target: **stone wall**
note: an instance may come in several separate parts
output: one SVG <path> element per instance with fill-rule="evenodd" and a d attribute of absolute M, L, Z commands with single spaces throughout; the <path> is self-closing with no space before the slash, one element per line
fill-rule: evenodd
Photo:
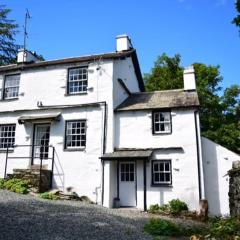
<path fill-rule="evenodd" d="M 233 162 L 233 167 L 229 172 L 230 181 L 229 182 L 229 199 L 230 215 L 236 217 L 240 217 L 240 161 L 236 161 L 238 162 Z"/>

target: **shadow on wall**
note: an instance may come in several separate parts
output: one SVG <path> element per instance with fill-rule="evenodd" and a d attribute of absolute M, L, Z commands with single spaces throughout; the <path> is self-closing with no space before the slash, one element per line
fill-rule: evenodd
<path fill-rule="evenodd" d="M 216 143 L 210 141 L 205 143 L 205 139 L 202 138 L 203 154 L 203 169 L 204 175 L 205 191 L 206 199 L 208 200 L 209 208 L 209 213 L 212 215 L 221 215 L 220 201 L 219 180 L 218 163 L 217 148 L 217 144 L 214 144 Z"/>
<path fill-rule="evenodd" d="M 59 157 L 59 156 L 56 150 L 55 151 L 55 157 L 54 168 L 53 175 L 54 173 L 53 183 L 53 188 L 61 188 L 59 189 L 64 190 L 65 186 L 65 176 L 64 171 L 61 164 Z"/>

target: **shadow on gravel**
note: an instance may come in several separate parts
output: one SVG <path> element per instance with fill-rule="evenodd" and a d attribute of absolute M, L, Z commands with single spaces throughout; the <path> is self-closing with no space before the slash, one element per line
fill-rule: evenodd
<path fill-rule="evenodd" d="M 61 202 L 52 202 L 33 199 L 24 199 L 24 200 L 0 202 L 0 239 L 5 240 L 22 239 L 26 240 L 31 239 L 37 240 L 39 239 L 50 240 L 95 239 L 113 240 L 116 239 L 150 239 L 152 238 L 141 231 L 144 224 L 144 220 L 139 219 L 135 220 L 131 218 L 118 216 L 108 213 L 108 211 L 100 207 L 88 205 L 80 205 L 72 206 L 68 204 L 61 204 Z"/>

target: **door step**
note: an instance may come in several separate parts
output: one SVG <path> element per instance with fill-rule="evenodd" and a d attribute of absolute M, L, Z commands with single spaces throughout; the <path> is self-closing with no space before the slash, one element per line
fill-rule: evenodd
<path fill-rule="evenodd" d="M 36 168 L 32 169 L 13 169 L 13 173 L 12 174 L 8 174 L 7 177 L 10 179 L 15 178 L 25 180 L 29 181 L 28 182 L 29 190 L 36 193 L 45 192 L 51 189 L 52 177 L 52 171 L 44 169 L 41 170 L 41 186 L 40 183 L 40 170 L 39 168 L 35 169 Z"/>

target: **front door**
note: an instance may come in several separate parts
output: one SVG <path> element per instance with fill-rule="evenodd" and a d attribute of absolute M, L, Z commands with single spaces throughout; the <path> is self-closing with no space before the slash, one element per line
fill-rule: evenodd
<path fill-rule="evenodd" d="M 42 158 L 43 159 L 48 159 L 49 152 L 49 148 L 50 130 L 50 124 L 35 124 L 34 127 L 34 132 L 33 151 L 32 165 L 37 164 L 41 163 L 40 162 L 39 160 Z"/>
<path fill-rule="evenodd" d="M 123 206 L 136 206 L 136 189 L 135 163 L 133 162 L 120 162 L 119 175 L 119 191 L 120 205 Z"/>

